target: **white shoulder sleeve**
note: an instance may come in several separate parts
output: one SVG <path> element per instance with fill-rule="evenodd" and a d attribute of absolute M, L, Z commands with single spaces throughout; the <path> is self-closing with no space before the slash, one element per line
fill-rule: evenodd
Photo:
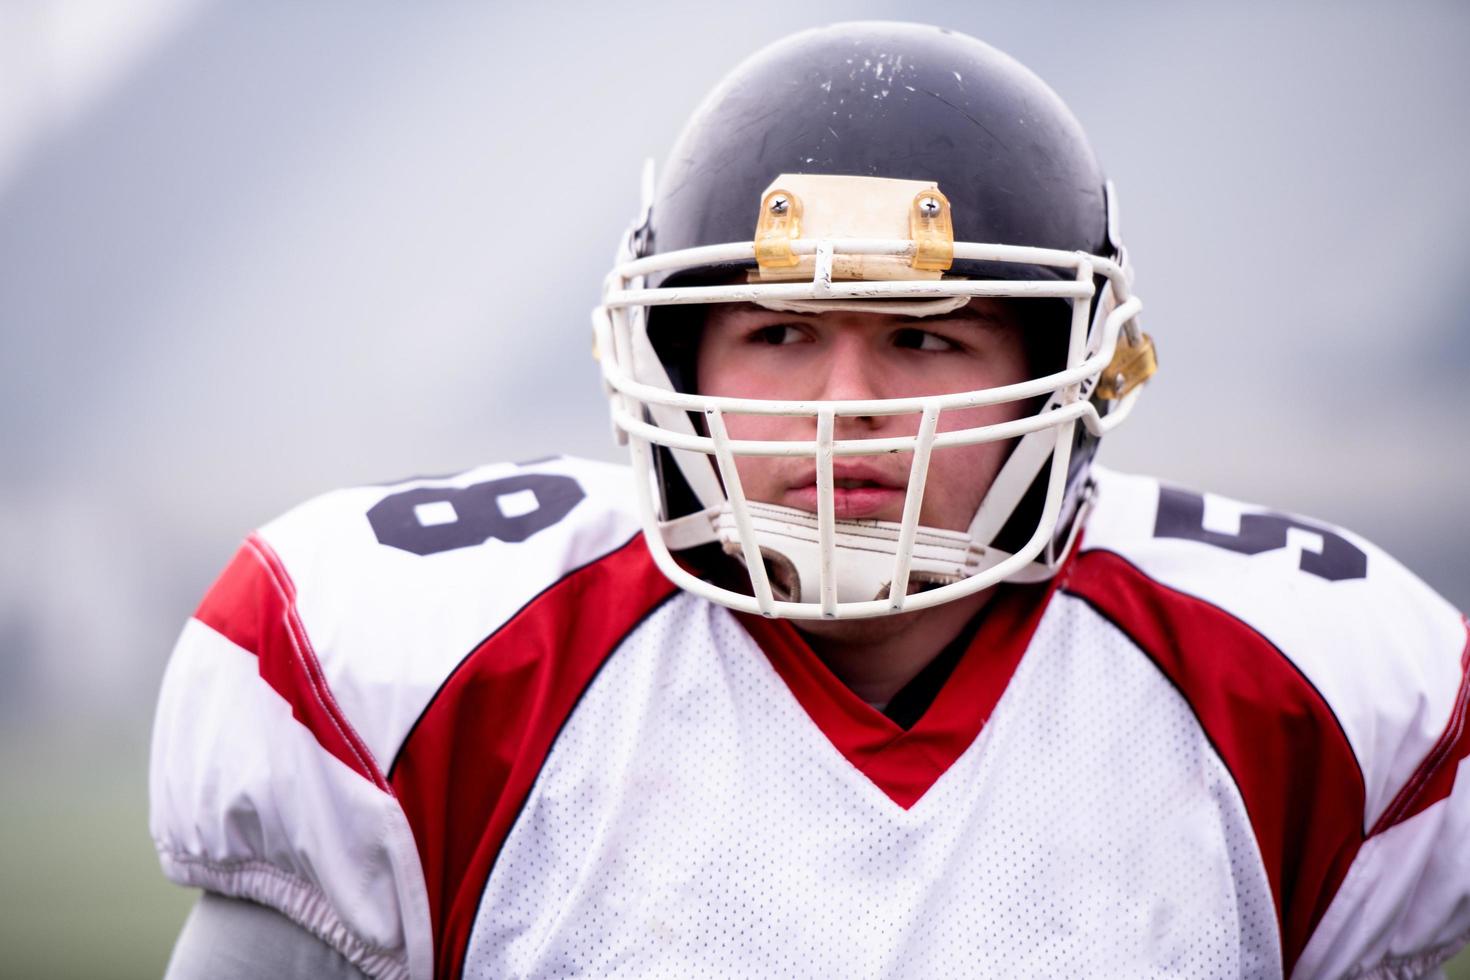
<path fill-rule="evenodd" d="M 1350 776 L 1335 800 L 1342 822 L 1315 821 L 1313 846 L 1335 854 L 1321 894 L 1311 896 L 1320 913 L 1292 973 L 1293 978 L 1420 977 L 1470 942 L 1470 708 L 1470 626 L 1462 615 L 1390 556 L 1351 532 L 1319 521 L 1100 469 L 1098 506 L 1084 547 L 1114 553 L 1160 585 L 1219 609 L 1264 638 L 1311 686 L 1350 749 Z M 1296 759 L 1294 766 L 1313 767 L 1317 760 Z"/>
<path fill-rule="evenodd" d="M 153 738 L 150 778 L 150 828 L 166 876 L 178 883 L 272 907 L 322 939 L 370 976 L 396 979 L 427 975 L 411 967 L 410 948 L 418 946 L 428 968 L 427 903 L 412 832 L 375 759 L 322 679 L 320 664 L 293 608 L 290 585 L 276 555 L 262 538 L 252 535 L 183 630 L 164 677 Z"/>
<path fill-rule="evenodd" d="M 1298 964 L 1295 977 L 1334 977 L 1405 978 L 1435 975 L 1438 966 L 1470 944 L 1470 767 L 1466 717 L 1467 684 L 1461 680 L 1452 713 L 1439 738 L 1400 787 L 1392 803 L 1365 832 L 1365 839 Z"/>
<path fill-rule="evenodd" d="M 266 905 L 320 938 L 370 977 L 429 978 L 433 971 L 434 926 L 417 842 L 438 830 L 412 826 L 392 786 L 392 764 L 419 717 L 457 664 L 526 602 L 576 567 L 620 546 L 638 529 L 625 500 L 632 486 L 622 468 L 566 459 L 530 465 L 489 466 L 451 477 L 337 491 L 306 503 L 250 536 L 183 630 L 163 679 L 151 750 L 150 828 L 165 874 L 177 883 Z"/>

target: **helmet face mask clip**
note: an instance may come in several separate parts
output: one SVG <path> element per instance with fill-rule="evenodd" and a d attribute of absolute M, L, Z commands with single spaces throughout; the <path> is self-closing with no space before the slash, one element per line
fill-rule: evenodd
<path fill-rule="evenodd" d="M 673 155 L 676 169 L 657 185 L 646 176 L 641 218 L 625 238 L 592 321 L 615 430 L 630 445 L 642 522 L 654 559 L 673 581 L 687 590 L 743 612 L 800 619 L 860 618 L 923 609 L 979 592 L 1001 581 L 1035 581 L 1051 576 L 1068 553 L 1087 508 L 1087 466 L 1099 437 L 1127 417 L 1154 365 L 1152 347 L 1133 322 L 1140 307 L 1116 232 L 1115 202 L 1066 108 L 1025 69 L 973 39 L 912 25 L 855 24 L 799 34 L 760 53 L 717 88 L 691 122 Z M 719 396 L 695 391 L 689 355 L 698 345 L 699 307 L 733 302 L 811 316 L 842 312 L 944 317 L 978 298 L 1068 311 L 1055 330 L 1062 363 L 1017 383 L 960 392 L 854 400 L 779 400 Z M 955 135 L 975 138 L 952 111 L 936 116 L 934 99 L 895 99 L 891 106 L 867 90 L 876 77 L 824 70 L 867 47 L 887 65 L 888 95 L 961 73 L 1015 101 L 1018 77 L 1034 117 L 1037 101 L 1055 117 L 1036 131 L 1058 131 L 1084 177 L 1097 176 L 1096 196 L 1030 194 L 1044 234 L 1017 236 L 1016 189 L 965 182 L 994 145 L 966 146 Z M 926 527 L 919 520 L 935 454 L 997 441 L 1011 447 L 966 529 Z M 901 518 L 895 521 L 838 519 L 834 503 L 838 460 L 888 454 L 908 458 Z M 815 472 L 815 511 L 747 497 L 738 462 L 754 457 L 798 459 Z M 764 90 L 791 94 L 794 73 L 810 96 L 776 119 L 798 134 L 773 156 L 762 129 L 744 146 L 729 146 L 732 118 L 749 112 Z M 729 421 L 746 415 L 799 419 L 800 439 L 732 438 Z M 913 434 L 849 438 L 843 419 L 911 416 Z M 740 564 L 735 584 L 687 559 L 711 545 Z M 1010 406 L 1006 420 L 956 426 L 957 413 L 989 406 Z M 1079 247 L 1056 247 L 1065 223 L 1048 213 L 1072 209 Z M 863 142 L 845 159 L 842 137 L 888 132 L 887 143 Z M 744 207 L 729 201 L 732 183 L 744 187 Z M 930 173 L 916 146 L 949 148 L 929 155 Z M 839 119 L 848 95 L 861 112 Z M 992 113 L 1015 115 L 1015 105 L 998 105 Z M 987 192 L 997 206 L 986 216 Z"/>

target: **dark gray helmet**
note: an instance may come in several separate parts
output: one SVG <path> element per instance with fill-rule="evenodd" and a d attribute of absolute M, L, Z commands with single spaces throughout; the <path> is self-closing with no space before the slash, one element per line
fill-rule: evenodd
<path fill-rule="evenodd" d="M 805 31 L 772 44 L 738 66 L 703 100 L 670 153 L 650 209 L 645 249 L 662 253 L 749 238 L 762 191 L 777 174 L 804 173 L 923 179 L 936 182 L 951 202 L 955 240 L 1031 246 L 1111 256 L 1104 177 L 1081 126 L 1058 96 L 1034 73 L 1007 55 L 967 35 L 914 23 L 858 22 Z"/>
<path fill-rule="evenodd" d="M 1154 366 L 1152 344 L 1136 330 L 1137 300 L 1117 232 L 1115 199 L 1076 120 L 1052 89 L 1013 59 L 966 35 L 911 23 L 850 23 L 800 33 L 769 46 L 736 68 L 701 104 L 676 144 L 660 180 L 646 186 L 643 212 L 626 237 L 593 319 L 616 429 L 632 448 L 650 546 L 665 571 L 684 587 L 739 609 L 793 617 L 865 616 L 921 608 L 977 591 L 996 581 L 1045 579 L 1064 561 L 1086 508 L 1089 465 L 1099 437 L 1125 417 Z M 689 360 L 697 348 L 705 303 L 740 302 L 807 313 L 846 309 L 925 316 L 953 310 L 977 296 L 1022 300 L 1038 312 L 1024 323 L 1035 378 L 1004 388 L 884 403 L 761 403 L 709 396 L 693 390 Z M 861 441 L 833 441 L 831 416 L 913 413 L 920 433 L 884 450 L 911 453 L 916 471 L 937 447 L 1007 440 L 1011 452 L 965 534 L 895 522 L 847 522 L 743 499 L 731 472 L 734 457 L 771 451 L 726 436 L 723 413 L 812 415 L 815 441 L 790 445 L 830 469 L 832 456 L 873 454 Z M 1000 402 L 1024 403 L 1029 413 L 1022 423 L 935 434 L 933 412 Z M 672 554 L 712 543 L 744 561 L 750 589 L 718 584 Z M 909 487 L 922 486 L 924 472 L 911 472 Z"/>

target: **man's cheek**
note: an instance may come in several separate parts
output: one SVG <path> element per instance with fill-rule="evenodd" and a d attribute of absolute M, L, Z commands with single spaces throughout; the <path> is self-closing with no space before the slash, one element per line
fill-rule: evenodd
<path fill-rule="evenodd" d="M 1004 451 L 993 444 L 936 450 L 931 458 L 927 477 L 922 519 L 925 524 L 955 530 L 967 529 L 994 477 Z"/>
<path fill-rule="evenodd" d="M 807 421 L 804 431 L 802 420 L 780 416 L 727 415 L 724 420 L 727 432 L 732 439 L 755 441 L 796 441 L 814 438 L 814 425 Z"/>
<path fill-rule="evenodd" d="M 774 503 L 780 490 L 771 459 L 766 457 L 746 457 L 737 459 L 736 467 L 745 496 L 749 499 Z"/>

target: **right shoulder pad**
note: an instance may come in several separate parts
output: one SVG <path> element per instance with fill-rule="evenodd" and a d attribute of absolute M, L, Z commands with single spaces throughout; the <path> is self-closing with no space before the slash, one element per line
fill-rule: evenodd
<path fill-rule="evenodd" d="M 250 536 L 187 624 L 164 676 L 152 746 L 150 827 L 166 874 L 176 882 L 270 905 L 321 938 L 373 977 L 427 977 L 433 967 L 429 899 L 413 831 L 389 780 L 393 759 L 424 710 L 460 662 L 532 600 L 579 568 L 618 550 L 637 534 L 627 469 L 603 464 L 556 459 L 532 465 L 488 466 L 455 476 L 336 491 L 307 502 Z"/>
<path fill-rule="evenodd" d="M 266 526 L 256 535 L 274 551 L 295 588 L 297 609 L 329 684 L 379 760 L 387 767 L 412 722 L 459 661 L 532 599 L 576 569 L 611 552 L 639 533 L 627 467 L 558 457 L 533 464 L 496 464 L 454 475 L 336 491 L 307 502 Z"/>

